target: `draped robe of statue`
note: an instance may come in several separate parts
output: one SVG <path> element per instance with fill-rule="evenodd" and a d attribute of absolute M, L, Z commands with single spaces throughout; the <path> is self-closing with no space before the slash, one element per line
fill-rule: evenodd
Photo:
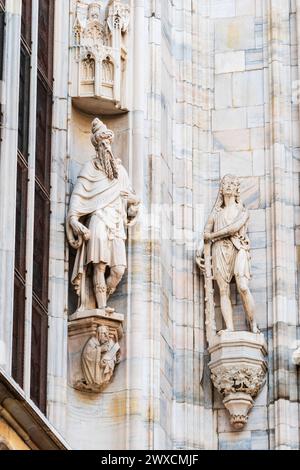
<path fill-rule="evenodd" d="M 245 222 L 241 229 L 232 236 L 230 237 L 215 241 L 212 246 L 212 262 L 214 277 L 218 272 L 225 282 L 230 283 L 233 277 L 246 277 L 249 281 L 251 277 L 250 256 L 250 243 L 247 234 L 247 224 L 249 216 L 247 210 L 241 206 L 237 215 L 234 220 L 229 221 L 226 219 L 225 210 L 221 209 L 216 210 L 213 215 L 214 225 L 214 231 L 217 232 L 225 228 L 234 223 L 246 221 Z"/>
<path fill-rule="evenodd" d="M 241 185 L 238 177 L 231 175 L 225 175 L 222 179 L 217 199 L 213 210 L 205 226 L 203 237 L 197 250 L 196 261 L 204 275 L 205 296 L 206 300 L 205 310 L 208 342 L 212 343 L 216 330 L 214 294 L 213 278 L 219 287 L 221 311 L 227 331 L 234 331 L 233 308 L 230 296 L 230 282 L 235 278 L 237 290 L 241 298 L 247 321 L 252 332 L 259 333 L 255 317 L 255 303 L 249 287 L 249 282 L 251 278 L 251 267 L 250 242 L 247 233 L 247 229 L 249 218 L 249 212 L 241 201 L 240 190 Z"/>
<path fill-rule="evenodd" d="M 81 362 L 85 383 L 88 387 L 97 388 L 109 383 L 113 374 L 115 366 L 118 361 L 118 353 L 120 350 L 119 344 L 114 342 L 111 338 L 103 344 L 100 343 L 97 337 L 91 337 L 87 342 L 83 350 Z"/>
<path fill-rule="evenodd" d="M 125 227 L 134 223 L 135 216 L 131 219 L 128 215 L 128 206 L 126 198 L 122 197 L 121 192 L 125 190 L 129 195 L 134 195 L 127 172 L 118 159 L 118 178 L 110 180 L 99 165 L 96 157 L 84 165 L 78 177 L 71 197 L 69 210 L 67 218 L 67 231 L 71 234 L 70 219 L 75 215 L 90 231 L 90 238 L 87 242 L 81 241 L 78 247 L 71 281 L 80 297 L 81 308 L 85 307 L 89 297 L 85 292 L 85 279 L 87 266 L 91 263 L 104 263 L 108 266 L 127 266 L 125 244 L 126 236 Z"/>

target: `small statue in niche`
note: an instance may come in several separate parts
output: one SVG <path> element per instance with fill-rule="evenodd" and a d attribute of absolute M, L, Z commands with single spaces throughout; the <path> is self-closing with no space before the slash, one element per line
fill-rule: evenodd
<path fill-rule="evenodd" d="M 85 81 L 94 81 L 95 77 L 95 61 L 91 54 L 87 54 L 86 58 L 83 60 L 82 65 L 82 80 Z"/>
<path fill-rule="evenodd" d="M 101 5 L 96 3 L 91 3 L 93 4 L 89 4 L 88 9 L 88 21 L 91 22 L 100 22 L 100 17 Z"/>
<path fill-rule="evenodd" d="M 103 45 L 105 38 L 105 27 L 101 23 L 101 4 L 93 3 L 88 5 L 87 26 L 85 32 L 85 39 L 92 39 L 93 42 L 98 42 Z"/>
<path fill-rule="evenodd" d="M 109 313 L 113 313 L 113 309 L 107 307 L 107 299 L 114 293 L 124 274 L 127 265 L 125 245 L 126 235 L 126 227 L 134 225 L 138 215 L 140 201 L 131 187 L 128 175 L 120 160 L 114 157 L 111 147 L 114 135 L 99 119 L 95 119 L 92 124 L 92 134 L 91 141 L 96 150 L 96 157 L 86 163 L 83 167 L 77 179 L 71 198 L 66 227 L 68 240 L 71 246 L 77 250 L 72 278 L 72 282 L 79 297 L 79 311 L 96 308 L 105 309 Z"/>
<path fill-rule="evenodd" d="M 97 391 L 110 382 L 114 372 L 115 366 L 120 360 L 120 345 L 112 339 L 109 334 L 109 328 L 106 326 L 101 326 L 97 328 L 96 336 L 92 336 L 87 342 L 82 352 L 81 365 L 84 378 L 84 381 L 77 384 L 77 388 L 80 388 L 84 390 Z"/>
<path fill-rule="evenodd" d="M 196 260 L 205 277 L 206 297 L 206 323 L 209 329 L 208 333 L 211 338 L 215 333 L 215 324 L 212 279 L 217 282 L 220 293 L 221 311 L 226 327 L 226 331 L 234 331 L 233 310 L 230 295 L 230 281 L 235 277 L 237 288 L 240 294 L 250 328 L 253 333 L 259 333 L 255 318 L 255 304 L 249 288 L 249 281 L 251 277 L 250 258 L 250 245 L 247 233 L 247 226 L 249 218 L 249 213 L 241 201 L 240 194 L 240 182 L 237 176 L 227 175 L 222 179 L 216 203 L 205 227 L 204 234 L 204 259 L 200 248 L 197 253 Z"/>

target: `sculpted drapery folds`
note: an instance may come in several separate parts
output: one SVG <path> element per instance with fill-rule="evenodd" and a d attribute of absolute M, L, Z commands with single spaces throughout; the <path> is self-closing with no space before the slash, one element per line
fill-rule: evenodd
<path fill-rule="evenodd" d="M 230 331 L 234 331 L 233 318 L 233 311 L 230 296 L 230 283 L 233 277 L 235 277 L 237 288 L 240 294 L 250 328 L 253 333 L 259 333 L 255 319 L 255 307 L 253 298 L 249 288 L 249 281 L 251 277 L 250 256 L 250 243 L 247 234 L 247 228 L 249 217 L 249 213 L 241 201 L 240 194 L 240 180 L 235 176 L 227 175 L 222 179 L 217 200 L 213 210 L 207 222 L 204 232 L 204 239 L 206 259 L 201 258 L 202 254 L 198 249 L 197 258 L 197 262 L 207 278 L 207 265 L 210 264 L 210 255 L 212 260 L 212 277 L 217 282 L 220 293 L 221 310 L 226 326 L 226 330 Z M 207 303 L 213 305 L 213 289 L 206 294 Z M 206 279 L 206 287 L 209 283 L 209 279 Z"/>
<path fill-rule="evenodd" d="M 69 211 L 67 217 L 67 234 L 70 245 L 77 250 L 74 268 L 72 276 L 72 282 L 79 297 L 79 310 L 98 308 L 113 311 L 107 307 L 107 301 L 116 289 L 123 276 L 127 265 L 125 245 L 126 235 L 126 227 L 131 226 L 135 223 L 139 208 L 139 200 L 131 187 L 128 175 L 120 160 L 114 157 L 111 147 L 114 135 L 100 119 L 95 119 L 92 124 L 92 133 L 91 140 L 96 152 L 96 156 L 84 165 L 78 177 L 71 197 Z"/>
<path fill-rule="evenodd" d="M 100 326 L 97 330 L 96 336 L 92 336 L 87 342 L 82 352 L 81 363 L 84 379 L 81 383 L 77 385 L 92 391 L 99 389 L 110 382 L 116 365 L 120 359 L 120 345 L 109 336 L 109 328 L 105 326 Z"/>

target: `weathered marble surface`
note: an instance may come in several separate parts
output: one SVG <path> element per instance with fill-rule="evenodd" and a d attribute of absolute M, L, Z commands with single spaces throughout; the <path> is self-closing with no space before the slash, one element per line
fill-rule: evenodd
<path fill-rule="evenodd" d="M 295 348 L 298 307 L 295 301 L 296 273 L 294 223 L 299 221 L 298 163 L 299 135 L 298 104 L 290 105 L 292 95 L 291 80 L 297 80 L 296 23 L 299 19 L 299 6 L 278 1 L 214 0 L 193 3 L 194 11 L 182 0 L 151 3 L 146 0 L 134 5 L 131 24 L 135 37 L 133 41 L 132 99 L 128 121 L 116 119 L 110 126 L 122 128 L 118 144 L 128 149 L 129 161 L 124 163 L 132 176 L 134 186 L 142 200 L 144 218 L 129 239 L 128 287 L 122 286 L 115 301 L 118 311 L 128 311 L 125 327 L 126 355 L 126 372 L 119 367 L 112 390 L 119 404 L 117 410 L 107 395 L 102 402 L 76 400 L 73 391 L 69 395 L 69 437 L 79 445 L 75 427 L 83 434 L 100 419 L 106 424 L 103 433 L 91 438 L 93 447 L 136 446 L 206 448 L 294 448 L 299 446 L 297 432 L 297 370 L 287 359 Z M 242 196 L 250 212 L 249 236 L 252 244 L 252 291 L 256 306 L 257 321 L 267 340 L 269 354 L 277 359 L 270 364 L 268 385 L 257 398 L 244 431 L 238 433 L 231 428 L 220 397 L 213 398 L 209 375 L 204 365 L 207 360 L 203 318 L 204 312 L 203 284 L 199 279 L 193 256 L 198 234 L 216 197 L 220 177 L 232 172 L 241 178 Z M 69 165 L 76 177 L 85 149 L 87 127 L 84 116 L 74 109 L 71 120 L 72 158 Z M 241 298 L 235 293 L 235 322 L 238 329 L 244 329 Z M 87 438 L 80 445 L 85 448 L 89 443 Z M 270 33 L 275 47 L 270 48 Z M 87 420 L 83 408 L 90 414 Z"/>
<path fill-rule="evenodd" d="M 78 174 L 89 153 L 90 118 L 72 105 L 69 43 L 76 12 L 76 1 L 60 0 L 56 2 L 51 197 L 51 233 L 49 282 L 48 417 L 74 448 L 115 449 L 144 448 L 299 449 L 299 373 L 291 357 L 299 345 L 299 307 L 297 298 L 300 243 L 299 179 L 300 165 L 299 88 L 300 1 L 275 0 L 206 0 L 191 2 L 180 0 L 156 2 L 141 0 L 132 3 L 128 40 L 129 62 L 127 82 L 128 114 L 102 117 L 100 107 L 97 113 L 116 134 L 114 152 L 120 155 L 142 202 L 141 223 L 128 235 L 128 272 L 112 300 L 113 308 L 125 314 L 123 353 L 113 381 L 100 397 L 89 397 L 67 386 L 67 331 L 68 313 L 74 312 L 68 277 L 73 259 L 65 244 L 64 223 L 70 194 Z M 243 197 L 250 211 L 249 235 L 252 245 L 252 291 L 256 306 L 257 321 L 267 341 L 270 360 L 267 384 L 257 398 L 243 432 L 237 432 L 231 428 L 221 395 L 212 393 L 204 328 L 204 290 L 194 259 L 196 243 L 217 194 L 220 179 L 229 172 L 241 177 Z M 20 1 L 5 0 L 10 13 L 5 58 L 9 66 L 2 86 L 5 96 L 1 149 L 0 269 L 0 363 L 9 371 L 11 354 L 13 271 L 17 130 L 17 90 L 20 35 Z M 244 330 L 241 299 L 232 286 L 236 329 Z M 216 301 L 217 322 L 221 322 L 220 304 Z M 31 292 L 31 277 L 29 268 L 27 292 Z M 27 347 L 25 362 L 30 363 L 30 351 Z M 35 202 L 32 196 L 29 202 L 31 212 Z M 32 144 L 35 127 L 31 120 Z M 28 294 L 27 312 L 31 312 Z M 32 230 L 27 239 L 32 244 Z M 27 392 L 30 383 L 27 369 Z M 30 333 L 30 320 L 25 330 Z"/>
<path fill-rule="evenodd" d="M 121 161 L 115 157 L 112 148 L 114 133 L 98 117 L 92 121 L 91 132 L 91 142 L 95 151 L 95 155 L 92 159 L 88 159 L 78 175 L 70 200 L 69 210 L 66 219 L 66 233 L 69 244 L 77 252 L 71 278 L 71 282 L 78 297 L 78 312 L 97 308 L 113 311 L 108 305 L 108 299 L 114 294 L 124 275 L 127 265 L 127 259 L 125 249 L 126 229 L 135 225 L 138 215 L 140 202 L 131 186 L 128 174 Z"/>
<path fill-rule="evenodd" d="M 223 397 L 223 403 L 225 407 L 229 412 L 231 425 L 237 430 L 243 429 L 248 420 L 248 416 L 254 404 L 254 400 L 266 383 L 267 363 L 266 357 L 267 351 L 267 347 L 263 333 L 254 333 L 238 331 L 222 331 L 212 342 L 209 349 L 211 357 L 209 364 L 213 384 Z"/>
<path fill-rule="evenodd" d="M 97 310 L 92 311 L 88 310 L 85 316 L 81 315 L 78 319 L 75 318 L 69 321 L 68 328 L 69 343 L 68 350 L 69 384 L 77 390 L 89 393 L 100 393 L 112 380 L 115 367 L 120 361 L 121 352 L 119 342 L 123 335 L 123 329 L 124 315 L 115 313 L 107 314 L 105 311 Z"/>

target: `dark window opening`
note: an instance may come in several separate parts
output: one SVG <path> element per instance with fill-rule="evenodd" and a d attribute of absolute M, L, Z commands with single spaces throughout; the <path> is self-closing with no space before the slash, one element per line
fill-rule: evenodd
<path fill-rule="evenodd" d="M 19 100 L 19 112 L 18 135 L 18 148 L 21 153 L 26 160 L 28 159 L 28 149 L 29 115 L 30 93 L 30 62 L 31 58 L 30 54 L 21 40 L 20 63 L 20 77 Z"/>
<path fill-rule="evenodd" d="M 46 411 L 47 393 L 47 348 L 48 326 L 48 286 L 50 222 L 50 183 L 51 161 L 52 115 L 53 89 L 53 52 L 54 30 L 54 0 L 39 0 L 38 39 L 38 70 L 36 124 L 36 150 L 35 161 L 36 165 L 35 186 L 35 209 L 34 232 L 33 275 L 33 295 L 31 357 L 31 397 L 44 413 Z"/>
<path fill-rule="evenodd" d="M 26 269 L 26 244 L 27 212 L 28 180 L 28 151 L 29 129 L 30 84 L 31 40 L 31 0 L 22 0 L 22 25 L 20 47 L 20 71 L 18 127 L 18 146 L 17 169 L 16 213 L 15 254 L 14 306 L 13 323 L 12 376 L 20 386 L 23 386 L 24 362 L 25 315 Z"/>
<path fill-rule="evenodd" d="M 48 314 L 39 303 L 35 296 L 33 297 L 32 318 L 32 335 L 31 366 L 31 389 L 30 391 L 32 400 L 37 404 L 43 413 L 46 413 L 47 379 L 47 347 L 48 325 Z"/>
<path fill-rule="evenodd" d="M 26 45 L 29 50 L 31 50 L 31 35 L 32 7 L 32 1 L 30 0 L 22 0 L 22 6 L 21 27 L 21 32 L 22 38 Z"/>

